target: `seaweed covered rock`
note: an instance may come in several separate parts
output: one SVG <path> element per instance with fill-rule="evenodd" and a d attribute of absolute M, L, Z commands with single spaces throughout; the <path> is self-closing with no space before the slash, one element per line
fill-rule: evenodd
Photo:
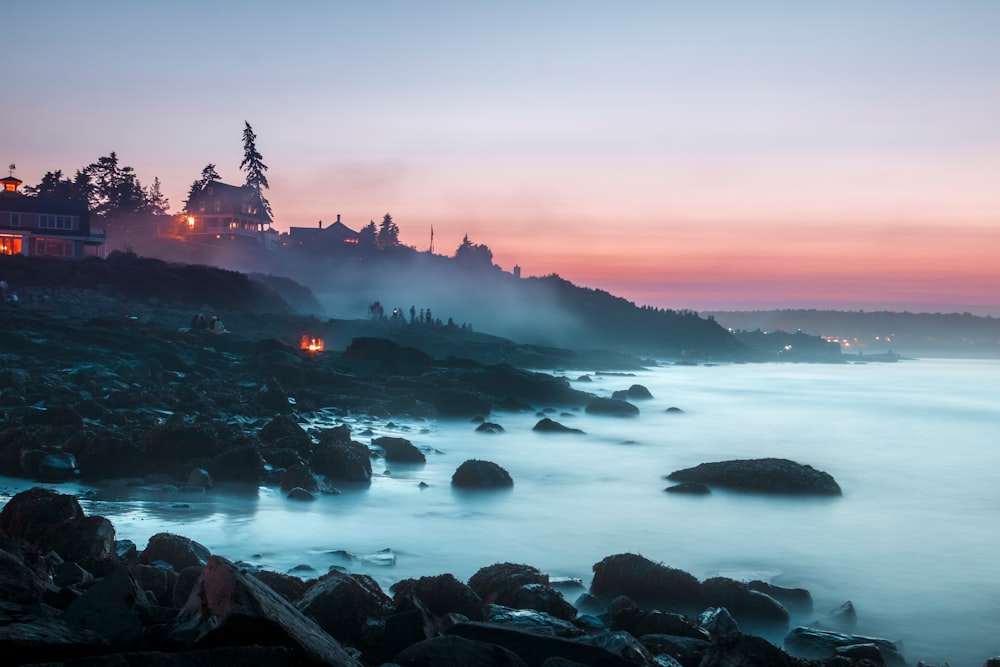
<path fill-rule="evenodd" d="M 779 458 L 764 458 L 704 463 L 694 467 L 676 471 L 668 475 L 667 479 L 682 482 L 696 482 L 739 490 L 781 494 L 824 495 L 842 495 L 841 488 L 831 475 L 810 466 Z"/>
<path fill-rule="evenodd" d="M 354 646 L 372 646 L 379 640 L 386 619 L 393 611 L 393 603 L 371 576 L 360 574 L 347 574 L 332 570 L 313 584 L 295 606 L 337 640 Z"/>
<path fill-rule="evenodd" d="M 309 462 L 313 470 L 328 477 L 333 480 L 367 483 L 371 481 L 372 472 L 369 449 L 364 444 L 352 441 L 345 444 L 332 444 L 318 447 Z"/>
<path fill-rule="evenodd" d="M 698 610 L 702 602 L 702 584 L 690 573 L 655 562 L 636 554 L 624 553 L 606 557 L 593 566 L 594 575 L 591 585 L 591 594 L 606 600 L 625 595 L 640 605 L 660 608 L 664 610 Z"/>
<path fill-rule="evenodd" d="M 37 545 L 48 531 L 55 526 L 84 517 L 83 511 L 76 497 L 40 487 L 35 487 L 15 495 L 0 512 L 0 530 L 12 537 L 24 540 L 30 544 Z"/>
<path fill-rule="evenodd" d="M 529 565 L 509 563 L 498 563 L 480 569 L 469 579 L 469 586 L 486 604 L 496 604 L 517 609 L 529 609 L 545 613 L 562 620 L 571 620 L 577 616 L 576 609 L 563 598 L 562 594 L 550 587 L 548 575 Z"/>
<path fill-rule="evenodd" d="M 411 595 L 417 598 L 432 615 L 441 616 L 451 613 L 459 613 L 472 620 L 484 620 L 485 606 L 481 597 L 468 585 L 460 581 L 451 574 L 422 577 L 418 579 L 405 579 L 394 584 L 391 590 L 397 603 L 406 597 Z"/>

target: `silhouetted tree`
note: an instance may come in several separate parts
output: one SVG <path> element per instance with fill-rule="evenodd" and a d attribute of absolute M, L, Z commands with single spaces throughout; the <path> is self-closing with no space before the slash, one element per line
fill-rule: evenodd
<path fill-rule="evenodd" d="M 472 265 L 491 266 L 493 258 L 492 252 L 485 244 L 476 244 L 471 242 L 466 233 L 462 242 L 456 250 L 454 258 L 460 262 Z"/>
<path fill-rule="evenodd" d="M 82 170 L 82 174 L 89 180 L 88 202 L 92 211 L 98 218 L 107 220 L 134 215 L 145 212 L 148 208 L 147 196 L 132 167 L 120 165 L 116 154 L 113 150 L 108 156 L 102 157 Z M 78 181 L 83 181 L 78 173 Z"/>
<path fill-rule="evenodd" d="M 221 176 L 217 173 L 215 164 L 208 164 L 203 169 L 200 178 L 194 181 L 190 187 L 188 195 L 183 204 L 183 209 L 187 212 L 190 200 L 202 190 L 206 184 L 212 181 L 216 181 L 221 180 Z"/>
<path fill-rule="evenodd" d="M 166 215 L 169 208 L 169 200 L 162 194 L 161 187 L 161 183 L 158 177 L 154 177 L 154 183 L 146 189 L 146 207 L 153 215 Z"/>
<path fill-rule="evenodd" d="M 26 194 L 44 197 L 83 201 L 88 201 L 89 189 L 89 181 L 81 172 L 77 172 L 77 181 L 68 178 L 64 178 L 61 170 L 47 172 L 37 186 L 25 186 L 24 190 Z"/>
<path fill-rule="evenodd" d="M 267 165 L 263 163 L 261 154 L 257 150 L 255 143 L 256 137 L 250 124 L 245 121 L 245 128 L 243 133 L 244 149 L 244 157 L 239 169 L 246 171 L 247 176 L 245 185 L 255 191 L 262 207 L 268 217 L 272 217 L 272 211 L 269 203 L 263 194 L 263 190 L 268 189 L 269 185 L 265 173 L 268 169 Z"/>
<path fill-rule="evenodd" d="M 390 214 L 386 213 L 379 227 L 376 239 L 376 243 L 380 250 L 391 247 L 395 247 L 399 245 L 399 231 L 398 227 L 393 221 Z"/>
<path fill-rule="evenodd" d="M 368 249 L 376 247 L 377 239 L 377 229 L 374 221 L 369 221 L 371 222 L 359 231 L 359 246 Z"/>

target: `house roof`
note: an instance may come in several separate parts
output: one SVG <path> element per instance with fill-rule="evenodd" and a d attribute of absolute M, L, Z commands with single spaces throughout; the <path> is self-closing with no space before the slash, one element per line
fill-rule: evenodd
<path fill-rule="evenodd" d="M 306 242 L 311 241 L 321 242 L 342 241 L 345 239 L 358 237 L 358 232 L 351 229 L 338 220 L 324 228 L 312 227 L 289 227 L 289 238 L 294 241 Z"/>
<path fill-rule="evenodd" d="M 262 222 L 271 223 L 272 221 L 259 199 L 258 194 L 254 189 L 244 186 L 236 186 L 216 181 L 210 181 L 196 194 L 191 197 L 187 206 L 187 212 L 194 214 L 200 213 L 239 216 L 254 218 Z M 216 202 L 220 203 L 217 211 L 215 207 Z M 204 211 L 199 210 L 204 202 Z"/>
<path fill-rule="evenodd" d="M 48 214 L 74 215 L 82 217 L 88 217 L 89 211 L 87 204 L 81 201 L 49 197 L 30 196 L 19 193 L 10 193 L 0 192 L 0 211 Z"/>

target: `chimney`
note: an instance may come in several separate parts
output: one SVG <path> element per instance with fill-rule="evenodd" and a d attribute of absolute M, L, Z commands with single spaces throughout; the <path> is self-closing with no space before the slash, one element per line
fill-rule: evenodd
<path fill-rule="evenodd" d="M 520 279 L 521 277 L 521 268 L 519 265 L 515 265 L 513 269 L 513 274 L 516 279 Z"/>
<path fill-rule="evenodd" d="M 321 229 L 322 229 L 322 220 L 319 220 L 318 223 L 318 228 Z"/>
<path fill-rule="evenodd" d="M 341 222 L 341 216 L 338 212 L 336 222 L 339 223 Z"/>

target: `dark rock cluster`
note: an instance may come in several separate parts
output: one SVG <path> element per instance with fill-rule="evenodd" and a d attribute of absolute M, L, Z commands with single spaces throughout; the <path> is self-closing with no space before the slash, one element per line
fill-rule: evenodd
<path fill-rule="evenodd" d="M 101 517 L 85 515 L 75 497 L 39 487 L 15 495 L 0 513 L 0 645 L 7 665 L 153 665 L 166 667 L 223 664 L 260 665 L 318 665 L 335 667 L 501 665 L 555 667 L 590 665 L 623 667 L 769 665 L 796 667 L 864 667 L 905 665 L 896 645 L 887 640 L 803 627 L 788 631 L 783 649 L 743 629 L 755 626 L 787 631 L 788 613 L 773 595 L 804 604 L 809 593 L 758 582 L 753 586 L 718 577 L 700 582 L 691 575 L 633 554 L 612 555 L 594 565 L 593 588 L 572 605 L 544 572 L 525 564 L 499 563 L 482 568 L 465 583 L 448 574 L 399 581 L 387 594 L 370 576 L 336 570 L 308 580 L 232 562 L 185 537 L 164 533 L 152 536 L 144 549 L 116 539 L 113 525 Z"/>

